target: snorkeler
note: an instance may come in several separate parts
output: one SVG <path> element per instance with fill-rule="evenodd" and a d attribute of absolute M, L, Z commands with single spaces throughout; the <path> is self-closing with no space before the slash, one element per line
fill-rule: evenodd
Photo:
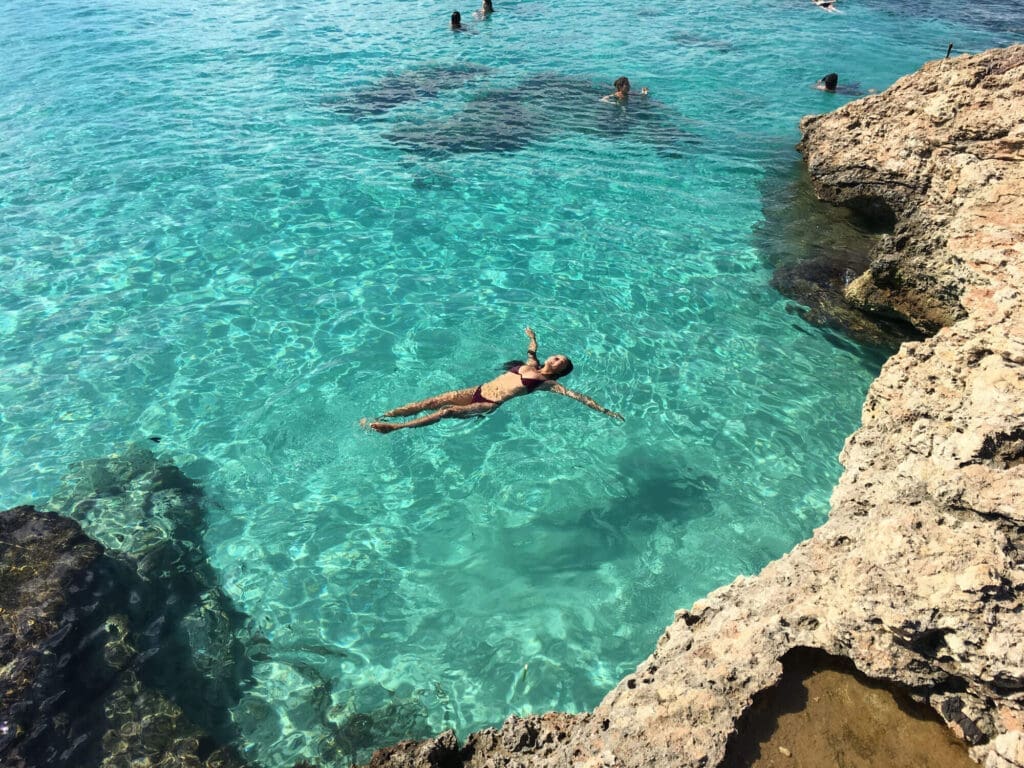
<path fill-rule="evenodd" d="M 631 85 L 627 77 L 623 76 L 615 80 L 613 84 L 617 91 L 602 98 L 602 101 L 610 101 L 614 100 L 620 102 L 624 102 L 628 100 L 631 89 Z M 640 88 L 640 95 L 647 96 L 649 92 L 647 87 Z"/>
<path fill-rule="evenodd" d="M 365 418 L 360 423 L 382 434 L 405 428 L 426 426 L 447 418 L 464 418 L 486 415 L 508 400 L 540 389 L 571 398 L 601 413 L 623 421 L 623 416 L 605 408 L 587 396 L 568 389 L 555 381 L 573 371 L 571 360 L 561 354 L 548 357 L 542 364 L 536 354 L 537 340 L 533 330 L 527 326 L 525 333 L 529 340 L 526 361 L 512 361 L 506 364 L 506 371 L 490 381 L 475 387 L 451 391 L 393 409 L 382 415 L 381 419 L 406 416 L 426 411 L 431 412 L 416 419 L 398 423 L 391 423 L 379 420 L 368 423 Z"/>

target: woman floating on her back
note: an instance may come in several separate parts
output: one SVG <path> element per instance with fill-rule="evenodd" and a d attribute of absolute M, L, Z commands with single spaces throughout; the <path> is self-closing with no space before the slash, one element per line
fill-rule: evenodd
<path fill-rule="evenodd" d="M 415 419 L 399 423 L 372 421 L 368 426 L 378 432 L 385 433 L 404 428 L 425 426 L 446 418 L 463 418 L 486 415 L 511 398 L 527 394 L 539 389 L 572 398 L 597 411 L 616 419 L 623 420 L 622 416 L 601 406 L 589 397 L 563 387 L 555 381 L 573 370 L 572 362 L 562 354 L 548 357 L 542 364 L 536 354 L 537 346 L 536 336 L 530 327 L 524 331 L 529 339 L 526 361 L 513 361 L 507 364 L 505 372 L 488 382 L 475 387 L 451 391 L 393 409 L 385 413 L 381 418 L 408 416 L 425 411 L 431 412 Z"/>

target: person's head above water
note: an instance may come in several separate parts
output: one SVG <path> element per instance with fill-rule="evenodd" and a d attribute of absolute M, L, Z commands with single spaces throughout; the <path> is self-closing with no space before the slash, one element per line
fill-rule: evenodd
<path fill-rule="evenodd" d="M 485 14 L 489 14 L 494 12 L 492 0 L 482 0 L 481 11 Z"/>
<path fill-rule="evenodd" d="M 829 73 L 818 81 L 823 89 L 829 91 L 835 91 L 838 84 L 838 73 Z"/>
<path fill-rule="evenodd" d="M 567 375 L 573 371 L 573 364 L 569 358 L 563 355 L 554 355 L 547 358 L 539 369 L 542 374 L 549 378 L 554 379 L 560 378 Z"/>
<path fill-rule="evenodd" d="M 461 29 L 461 15 L 459 11 L 453 11 L 451 15 L 451 25 L 452 29 Z"/>
<path fill-rule="evenodd" d="M 616 89 L 616 95 L 620 97 L 627 97 L 630 90 L 630 83 L 628 77 L 622 76 L 615 80 L 613 84 Z"/>

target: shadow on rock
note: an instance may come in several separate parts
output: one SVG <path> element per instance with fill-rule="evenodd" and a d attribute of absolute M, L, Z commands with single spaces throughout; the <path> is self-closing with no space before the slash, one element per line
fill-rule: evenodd
<path fill-rule="evenodd" d="M 922 338 L 910 325 L 890 318 L 867 313 L 852 305 L 846 298 L 846 289 L 853 280 L 869 268 L 872 248 L 883 230 L 847 209 L 831 206 L 816 199 L 803 166 L 794 162 L 789 172 L 770 174 L 762 191 L 764 223 L 755 230 L 755 242 L 763 258 L 774 270 L 771 283 L 781 294 L 796 301 L 787 308 L 811 325 L 824 330 L 830 341 L 843 347 L 842 339 L 826 332 L 830 329 L 842 332 L 861 344 L 876 348 L 885 355 L 891 354 L 903 341 Z"/>
<path fill-rule="evenodd" d="M 783 676 L 775 686 L 756 695 L 729 740 L 722 768 L 769 768 L 773 766 L 844 766 L 848 768 L 873 768 L 877 766 L 942 766 L 946 768 L 968 768 L 975 765 L 969 758 L 964 744 L 957 741 L 932 709 L 915 702 L 900 688 L 865 677 L 848 660 L 809 648 L 796 648 L 782 656 Z"/>

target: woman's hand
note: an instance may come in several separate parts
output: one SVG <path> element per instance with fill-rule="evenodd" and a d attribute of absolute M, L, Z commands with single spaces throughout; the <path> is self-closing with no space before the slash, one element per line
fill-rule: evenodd
<path fill-rule="evenodd" d="M 525 327 L 525 334 L 531 341 L 536 342 L 536 337 L 534 331 L 529 327 Z"/>

